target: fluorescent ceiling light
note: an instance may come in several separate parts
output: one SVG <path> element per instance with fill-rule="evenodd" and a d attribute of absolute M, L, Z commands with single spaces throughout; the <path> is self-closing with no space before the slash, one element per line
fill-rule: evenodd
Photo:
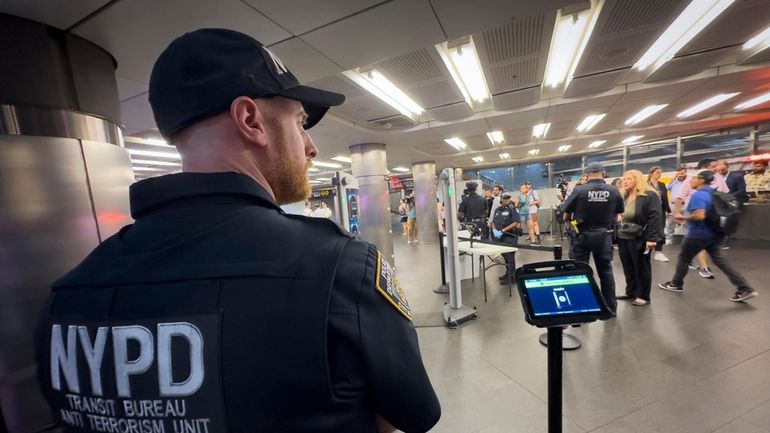
<path fill-rule="evenodd" d="M 669 104 L 661 104 L 659 105 L 653 105 L 646 107 L 625 121 L 625 125 L 635 125 L 637 124 L 666 107 Z"/>
<path fill-rule="evenodd" d="M 317 168 L 311 167 L 307 169 L 309 170 L 307 171 L 312 172 L 317 172 L 321 171 Z"/>
<path fill-rule="evenodd" d="M 405 116 L 416 122 L 418 116 L 425 111 L 422 107 L 410 98 L 401 90 L 376 70 L 371 70 L 364 72 L 359 72 L 359 68 L 354 70 L 342 71 L 344 75 L 398 111 Z"/>
<path fill-rule="evenodd" d="M 760 33 L 752 38 L 744 44 L 742 48 L 745 50 L 748 50 L 756 47 L 761 44 L 770 46 L 770 26 Z"/>
<path fill-rule="evenodd" d="M 541 123 L 543 124 L 538 124 L 533 126 L 532 132 L 532 136 L 535 138 L 544 138 L 546 135 L 550 127 L 551 123 Z"/>
<path fill-rule="evenodd" d="M 312 161 L 313 166 L 323 167 L 328 168 L 341 168 L 342 166 L 341 164 L 324 162 L 322 161 Z"/>
<path fill-rule="evenodd" d="M 462 150 L 466 148 L 467 146 L 460 138 L 454 137 L 452 138 L 446 139 L 444 140 L 445 142 L 453 147 L 458 150 Z"/>
<path fill-rule="evenodd" d="M 579 125 L 577 128 L 577 132 L 587 132 L 591 129 L 600 121 L 606 116 L 606 112 L 602 114 L 592 115 L 587 116 Z"/>
<path fill-rule="evenodd" d="M 315 178 L 316 181 L 322 181 L 327 182 L 331 181 L 331 178 Z"/>
<path fill-rule="evenodd" d="M 181 160 L 181 156 L 177 153 L 166 152 L 154 151 L 149 151 L 134 149 L 125 149 L 132 155 L 147 156 L 165 158 L 169 158 L 174 159 Z"/>
<path fill-rule="evenodd" d="M 557 87 L 563 83 L 571 81 L 573 75 L 592 32 L 603 5 L 603 0 L 593 0 L 589 9 L 585 9 L 575 13 L 571 13 L 562 9 L 558 11 L 556 22 L 548 57 L 544 81 L 544 86 Z"/>
<path fill-rule="evenodd" d="M 312 184 L 318 184 L 322 183 L 321 181 L 313 180 L 311 180 L 307 181 Z"/>
<path fill-rule="evenodd" d="M 154 172 L 163 172 L 168 170 L 166 169 L 156 168 L 146 167 L 132 167 L 133 171 L 137 171 Z"/>
<path fill-rule="evenodd" d="M 504 143 L 505 140 L 502 131 L 493 131 L 486 133 L 486 134 L 489 140 L 493 145 L 496 144 L 500 144 Z"/>
<path fill-rule="evenodd" d="M 528 155 L 533 156 L 537 155 L 541 152 L 540 151 L 539 149 L 531 149 L 528 151 Z"/>
<path fill-rule="evenodd" d="M 739 104 L 735 106 L 735 109 L 741 110 L 755 106 L 761 104 L 765 102 L 770 101 L 770 92 L 768 92 L 751 99 Z"/>
<path fill-rule="evenodd" d="M 588 148 L 597 148 L 606 143 L 606 140 L 598 140 L 589 144 Z"/>
<path fill-rule="evenodd" d="M 348 163 L 348 164 L 352 163 L 352 159 L 350 157 L 342 156 L 337 156 L 330 158 L 330 159 L 341 162 Z"/>
<path fill-rule="evenodd" d="M 146 165 L 161 166 L 181 166 L 181 163 L 177 162 L 165 161 L 147 160 L 137 159 L 131 159 L 132 164 Z"/>
<path fill-rule="evenodd" d="M 471 159 L 477 163 L 480 163 L 484 161 L 484 158 L 480 156 L 476 156 Z"/>
<path fill-rule="evenodd" d="M 622 143 L 626 145 L 631 144 L 639 140 L 645 136 L 642 135 L 633 135 L 635 136 L 630 136 L 623 140 L 622 139 Z"/>
<path fill-rule="evenodd" d="M 508 153 L 501 153 L 500 152 L 499 157 L 502 160 L 506 160 L 510 158 L 510 154 Z"/>
<path fill-rule="evenodd" d="M 457 41 L 439 44 L 435 46 L 444 63 L 461 92 L 464 98 L 471 108 L 491 98 L 488 88 L 472 37 L 468 36 Z"/>
<path fill-rule="evenodd" d="M 681 112 L 676 116 L 679 118 L 686 118 L 719 104 L 739 94 L 741 92 L 736 92 L 734 93 L 725 93 L 716 95 L 701 102 Z"/>
<path fill-rule="evenodd" d="M 403 172 L 408 172 L 411 170 L 405 167 L 400 166 L 398 167 L 394 167 L 393 169 L 394 171 Z"/>
<path fill-rule="evenodd" d="M 563 146 L 559 146 L 558 151 L 560 152 L 564 152 L 568 150 L 573 146 L 570 145 L 561 145 Z"/>
<path fill-rule="evenodd" d="M 634 65 L 635 69 L 644 70 L 649 68 L 653 71 L 675 56 L 674 55 L 736 0 L 693 0 L 648 50 Z"/>

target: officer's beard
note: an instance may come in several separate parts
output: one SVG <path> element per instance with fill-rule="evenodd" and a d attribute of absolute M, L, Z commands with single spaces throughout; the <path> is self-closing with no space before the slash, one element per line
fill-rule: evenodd
<path fill-rule="evenodd" d="M 290 156 L 285 131 L 280 123 L 276 122 L 271 127 L 275 133 L 275 143 L 278 153 L 276 161 L 267 168 L 265 176 L 273 191 L 276 203 L 282 205 L 306 200 L 311 194 L 311 187 L 307 176 L 308 170 L 312 165 L 308 159 L 304 164 L 293 160 Z"/>

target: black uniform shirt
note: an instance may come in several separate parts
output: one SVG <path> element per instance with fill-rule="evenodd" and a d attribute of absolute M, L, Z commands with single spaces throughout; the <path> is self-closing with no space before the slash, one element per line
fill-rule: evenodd
<path fill-rule="evenodd" d="M 580 221 L 580 229 L 609 228 L 611 224 L 619 213 L 624 213 L 624 203 L 617 188 L 600 179 L 591 179 L 583 185 L 576 186 L 563 205 L 564 212 L 573 214 L 573 219 Z"/>
<path fill-rule="evenodd" d="M 285 214 L 260 185 L 247 176 L 234 173 L 181 173 L 139 182 L 131 186 L 131 208 L 135 222 L 98 246 L 79 266 L 55 283 L 37 330 L 38 373 L 43 391 L 64 431 L 352 432 L 375 432 L 375 413 L 403 431 L 427 432 L 440 417 L 440 407 L 422 363 L 408 304 L 394 272 L 373 245 L 353 239 L 331 221 Z"/>
<path fill-rule="evenodd" d="M 459 205 L 458 212 L 463 214 L 465 221 L 480 219 L 484 218 L 486 203 L 483 197 L 474 192 L 470 192 Z"/>
<path fill-rule="evenodd" d="M 520 220 L 519 214 L 514 205 L 510 203 L 506 206 L 501 205 L 497 208 L 493 217 L 493 223 L 496 229 L 501 230 L 508 226 L 514 222 L 519 222 Z"/>

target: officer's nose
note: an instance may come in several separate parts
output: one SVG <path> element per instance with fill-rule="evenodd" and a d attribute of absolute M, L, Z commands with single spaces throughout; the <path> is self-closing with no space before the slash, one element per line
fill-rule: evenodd
<path fill-rule="evenodd" d="M 318 153 L 318 150 L 313 141 L 311 137 L 307 132 L 308 131 L 303 131 L 304 140 L 305 146 L 305 152 L 308 159 L 312 159 L 316 157 Z"/>

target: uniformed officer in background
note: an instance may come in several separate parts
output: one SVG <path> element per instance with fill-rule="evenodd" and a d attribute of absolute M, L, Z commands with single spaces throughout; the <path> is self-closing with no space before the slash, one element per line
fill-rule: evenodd
<path fill-rule="evenodd" d="M 571 259 L 585 262 L 589 262 L 589 254 L 593 256 L 603 295 L 608 306 L 615 313 L 617 306 L 614 278 L 612 267 L 613 251 L 612 247 L 613 229 L 613 223 L 624 210 L 624 202 L 617 189 L 603 180 L 604 170 L 603 165 L 597 162 L 587 164 L 586 171 L 587 180 L 585 184 L 576 186 L 563 205 L 564 218 L 571 228 L 571 243 L 569 255 Z"/>
<path fill-rule="evenodd" d="M 486 203 L 483 197 L 477 194 L 477 184 L 474 182 L 467 182 L 466 185 L 467 194 L 458 207 L 458 220 L 462 222 L 473 223 L 481 232 L 484 239 L 488 237 L 487 225 L 485 219 Z"/>
<path fill-rule="evenodd" d="M 282 62 L 256 40 L 244 34 L 219 28 L 191 32 L 173 41 L 159 57 L 150 77 L 149 97 L 158 129 L 181 152 L 183 172 L 136 182 L 129 191 L 134 222 L 96 248 L 77 268 L 55 283 L 37 330 L 38 373 L 45 396 L 64 431 L 182 431 L 341 432 L 428 431 L 440 418 L 440 407 L 422 362 L 408 301 L 390 264 L 375 246 L 352 238 L 331 221 L 285 214 L 278 205 L 305 200 L 310 194 L 307 171 L 318 150 L 306 131 L 318 122 L 330 106 L 342 104 L 345 96 L 302 86 Z"/>
<path fill-rule="evenodd" d="M 511 194 L 507 192 L 503 192 L 501 196 L 500 205 L 495 211 L 492 222 L 493 232 L 493 239 L 497 242 L 513 246 L 517 245 L 518 235 L 520 228 L 520 216 L 511 200 Z M 516 268 L 515 259 L 515 252 L 502 254 L 506 263 L 506 273 L 500 279 L 500 284 L 507 284 L 513 280 L 513 274 Z"/>

